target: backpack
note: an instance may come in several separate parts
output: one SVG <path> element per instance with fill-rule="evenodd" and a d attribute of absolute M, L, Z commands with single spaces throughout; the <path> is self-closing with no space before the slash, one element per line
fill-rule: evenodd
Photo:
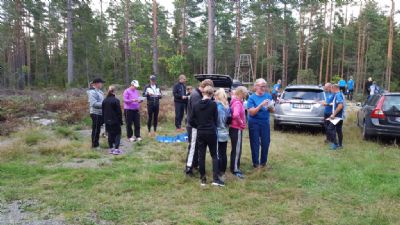
<path fill-rule="evenodd" d="M 380 87 L 376 85 L 375 84 L 374 94 L 380 94 L 381 92 Z"/>

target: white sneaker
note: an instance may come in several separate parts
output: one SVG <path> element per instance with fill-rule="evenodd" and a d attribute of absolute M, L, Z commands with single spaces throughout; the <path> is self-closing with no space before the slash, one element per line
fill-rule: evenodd
<path fill-rule="evenodd" d="M 132 137 L 127 140 L 130 142 L 135 142 L 136 140 L 136 138 Z"/>
<path fill-rule="evenodd" d="M 136 138 L 136 142 L 137 140 L 138 142 L 142 140 L 142 139 L 143 138 L 140 137 Z"/>

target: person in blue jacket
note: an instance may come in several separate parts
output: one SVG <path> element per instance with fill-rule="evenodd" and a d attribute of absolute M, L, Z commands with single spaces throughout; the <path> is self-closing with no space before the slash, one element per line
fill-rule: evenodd
<path fill-rule="evenodd" d="M 272 97 L 275 102 L 277 101 L 277 98 L 281 89 L 281 81 L 279 78 L 277 82 L 273 87 L 273 90 L 271 91 Z"/>
<path fill-rule="evenodd" d="M 353 97 L 354 89 L 354 83 L 353 76 L 350 76 L 350 78 L 347 83 L 348 95 L 348 100 L 352 101 Z"/>
<path fill-rule="evenodd" d="M 342 78 L 341 79 L 338 83 L 339 87 L 341 92 L 344 93 L 346 92 L 346 88 L 347 84 L 345 80 Z"/>
<path fill-rule="evenodd" d="M 328 143 L 329 142 L 328 131 L 329 120 L 327 120 L 330 116 L 332 113 L 332 103 L 334 96 L 331 91 L 331 88 L 332 84 L 330 83 L 326 83 L 324 86 L 324 90 L 325 100 L 322 104 L 325 106 L 324 111 L 324 125 L 326 133 L 326 141 L 324 142 Z"/>

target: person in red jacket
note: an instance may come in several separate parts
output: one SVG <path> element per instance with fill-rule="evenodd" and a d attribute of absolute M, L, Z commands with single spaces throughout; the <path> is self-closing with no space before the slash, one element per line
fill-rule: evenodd
<path fill-rule="evenodd" d="M 242 86 L 240 86 L 233 91 L 230 106 L 231 110 L 232 120 L 229 131 L 229 135 L 231 139 L 231 148 L 230 165 L 230 169 L 233 174 L 239 178 L 243 179 L 244 177 L 240 169 L 240 161 L 242 150 L 242 143 L 243 131 L 246 127 L 246 120 L 244 103 L 243 102 L 246 97 L 248 92 L 246 88 Z"/>

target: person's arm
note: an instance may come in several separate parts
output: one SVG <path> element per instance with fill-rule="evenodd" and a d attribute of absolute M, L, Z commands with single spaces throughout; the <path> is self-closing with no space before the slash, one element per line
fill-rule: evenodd
<path fill-rule="evenodd" d="M 214 123 L 216 127 L 218 127 L 218 123 L 219 117 L 218 109 L 215 103 L 214 112 Z"/>
<path fill-rule="evenodd" d="M 179 84 L 176 84 L 173 89 L 173 96 L 177 99 L 182 99 L 182 96 L 179 90 L 178 91 L 179 87 Z"/>
<path fill-rule="evenodd" d="M 95 95 L 96 97 L 96 92 L 93 90 L 89 92 L 89 102 L 90 106 L 94 108 L 101 109 L 102 107 L 102 102 L 100 102 L 96 99 Z"/>
<path fill-rule="evenodd" d="M 251 116 L 255 116 L 260 110 L 268 104 L 268 100 L 264 100 L 260 105 L 256 106 L 254 105 L 256 104 L 252 103 L 252 107 L 249 108 L 248 111 Z M 250 98 L 249 101 L 250 103 Z M 253 100 L 252 101 L 253 103 Z"/>
<path fill-rule="evenodd" d="M 116 102 L 116 109 L 117 115 L 121 126 L 122 124 L 123 126 L 122 113 L 120 102 L 118 99 Z"/>
<path fill-rule="evenodd" d="M 146 85 L 144 88 L 142 95 L 144 97 L 148 97 L 149 93 L 147 91 L 148 86 Z"/>
<path fill-rule="evenodd" d="M 102 114 L 104 117 L 105 113 L 103 112 L 105 112 L 104 108 L 105 110 L 105 105 L 103 100 L 102 107 Z"/>
<path fill-rule="evenodd" d="M 161 88 L 158 87 L 159 91 L 159 95 L 158 98 L 161 99 L 162 97 L 162 93 Z"/>
<path fill-rule="evenodd" d="M 334 119 L 339 112 L 343 109 L 343 103 L 339 103 L 337 107 L 333 113 L 332 114 L 330 118 L 333 119 Z"/>
<path fill-rule="evenodd" d="M 189 123 L 192 127 L 197 128 L 196 118 L 196 114 L 194 109 L 192 107 L 191 117 L 190 115 Z"/>

